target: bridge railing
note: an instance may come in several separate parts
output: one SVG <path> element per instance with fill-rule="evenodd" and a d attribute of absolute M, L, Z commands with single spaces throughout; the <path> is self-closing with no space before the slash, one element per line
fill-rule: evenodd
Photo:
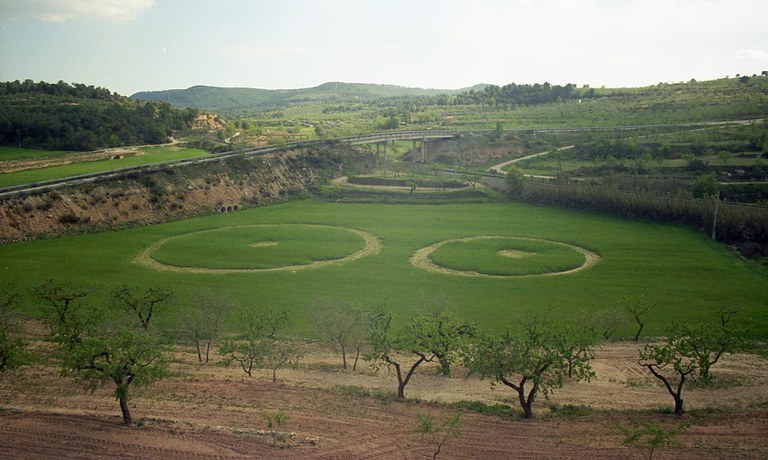
<path fill-rule="evenodd" d="M 447 130 L 415 130 L 411 131 L 399 131 L 383 132 L 336 139 L 340 141 L 355 144 L 393 140 L 417 140 L 427 138 L 449 138 L 457 136 L 467 131 Z"/>

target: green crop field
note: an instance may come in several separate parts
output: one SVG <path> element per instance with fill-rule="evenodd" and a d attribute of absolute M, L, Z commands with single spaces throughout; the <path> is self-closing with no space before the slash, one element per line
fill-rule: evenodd
<path fill-rule="evenodd" d="M 740 310 L 736 320 L 749 324 L 752 337 L 768 338 L 768 274 L 722 246 L 689 229 L 509 203 L 425 205 L 338 204 L 308 200 L 139 228 L 0 246 L 0 285 L 12 282 L 26 291 L 47 278 L 83 283 L 99 283 L 102 299 L 117 285 L 168 286 L 176 292 L 177 302 L 157 314 L 162 327 L 177 327 L 190 295 L 204 286 L 236 297 L 243 306 L 285 308 L 292 314 L 294 335 L 311 336 L 310 310 L 316 298 L 341 298 L 368 306 L 385 306 L 399 322 L 419 306 L 443 305 L 495 332 L 517 326 L 516 319 L 532 311 L 546 312 L 555 319 L 566 319 L 578 313 L 622 308 L 624 298 L 657 304 L 656 313 L 649 319 L 644 334 L 661 334 L 675 321 L 710 321 L 716 308 L 726 306 Z M 503 276 L 481 277 L 427 270 L 411 262 L 417 251 L 447 241 L 430 255 L 434 263 L 448 265 L 454 270 L 488 271 Z M 583 270 L 551 276 L 510 276 L 567 269 L 584 261 L 583 250 L 599 258 Z M 619 333 L 626 337 L 635 330 L 629 323 Z M 30 300 L 26 311 L 37 315 L 37 309 Z M 163 262 L 163 267 L 146 263 L 146 259 Z M 192 267 L 200 270 L 174 270 L 167 267 Z M 288 266 L 283 271 L 263 269 Z M 318 261 L 334 262 L 311 266 Z"/>
<path fill-rule="evenodd" d="M 449 241 L 429 256 L 432 262 L 439 266 L 456 271 L 495 276 L 523 276 L 562 272 L 575 269 L 583 265 L 585 261 L 585 256 L 570 247 L 546 241 L 503 237 L 478 238 Z"/>
<path fill-rule="evenodd" d="M 204 268 L 212 271 L 224 269 L 243 270 L 261 270 L 276 269 L 284 267 L 308 265 L 318 261 L 339 260 L 364 248 L 364 241 L 354 234 L 339 228 L 314 225 L 304 225 L 284 224 L 282 225 L 257 225 L 229 227 L 181 235 L 160 246 L 149 255 L 153 259 L 168 266 L 180 269 L 187 268 Z"/>
<path fill-rule="evenodd" d="M 159 147 L 149 147 L 142 150 L 145 154 L 137 156 L 127 156 L 121 160 L 109 160 L 86 162 L 32 169 L 8 173 L 0 173 L 0 187 L 32 183 L 91 173 L 103 172 L 115 169 L 169 161 L 208 155 L 206 151 L 199 149 Z M 10 152 L 18 156 L 21 149 L 11 149 Z"/>
<path fill-rule="evenodd" d="M 73 154 L 69 151 L 39 150 L 37 149 L 29 149 L 5 146 L 0 146 L 0 160 L 13 161 L 36 160 L 47 158 L 56 158 Z"/>

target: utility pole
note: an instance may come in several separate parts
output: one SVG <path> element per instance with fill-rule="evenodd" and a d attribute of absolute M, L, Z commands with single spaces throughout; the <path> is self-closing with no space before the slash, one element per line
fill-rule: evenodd
<path fill-rule="evenodd" d="M 715 195 L 715 208 L 713 221 L 712 228 L 712 236 L 711 236 L 713 240 L 716 240 L 716 229 L 718 217 L 719 208 L 720 200 L 720 191 L 718 190 Z"/>

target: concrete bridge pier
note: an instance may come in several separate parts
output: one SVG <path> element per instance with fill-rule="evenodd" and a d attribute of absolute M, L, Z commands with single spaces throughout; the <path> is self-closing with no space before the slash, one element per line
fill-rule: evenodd
<path fill-rule="evenodd" d="M 413 162 L 417 162 L 417 156 L 418 158 L 417 151 L 417 142 L 420 142 L 420 162 L 425 164 L 426 158 L 425 156 L 427 139 L 423 138 L 420 140 L 415 139 L 411 142 L 413 142 L 412 154 Z"/>
<path fill-rule="evenodd" d="M 379 141 L 375 143 L 376 147 L 376 156 L 379 157 L 380 153 L 380 149 L 383 144 L 384 147 L 384 160 L 386 161 L 388 158 L 388 146 L 387 148 L 388 141 Z"/>

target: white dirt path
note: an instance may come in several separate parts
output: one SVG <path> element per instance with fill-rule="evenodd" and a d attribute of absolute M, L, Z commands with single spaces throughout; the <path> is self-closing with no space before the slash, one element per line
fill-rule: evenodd
<path fill-rule="evenodd" d="M 507 173 L 503 170 L 508 166 L 515 163 L 533 158 L 551 153 L 553 150 L 549 150 L 537 153 L 514 159 L 510 160 L 494 165 L 489 168 L 489 171 L 495 173 L 503 175 Z M 554 151 L 561 151 L 571 149 L 575 147 L 575 145 L 571 145 L 558 148 Z"/>

